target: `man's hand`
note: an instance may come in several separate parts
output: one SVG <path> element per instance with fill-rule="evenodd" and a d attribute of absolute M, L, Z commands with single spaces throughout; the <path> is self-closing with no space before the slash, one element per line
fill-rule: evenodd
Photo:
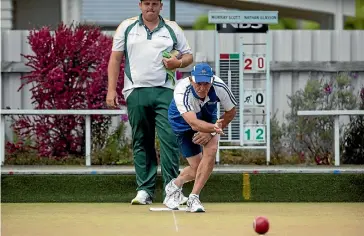
<path fill-rule="evenodd" d="M 219 134 L 223 134 L 224 136 L 224 133 L 222 127 L 222 123 L 224 119 L 218 119 L 215 124 L 214 126 L 215 132 Z"/>
<path fill-rule="evenodd" d="M 169 58 L 165 58 L 163 59 L 163 63 L 167 69 L 171 69 L 172 70 L 176 68 L 179 68 L 181 64 L 181 61 L 177 59 L 177 58 L 173 56 L 174 57 Z"/>
<path fill-rule="evenodd" d="M 115 90 L 108 90 L 108 92 L 106 98 L 106 102 L 107 106 L 112 107 L 110 108 L 115 108 L 119 105 L 118 104 L 117 94 Z"/>
<path fill-rule="evenodd" d="M 209 133 L 207 133 L 197 132 L 193 137 L 193 143 L 204 146 L 205 145 L 211 140 L 213 136 Z"/>

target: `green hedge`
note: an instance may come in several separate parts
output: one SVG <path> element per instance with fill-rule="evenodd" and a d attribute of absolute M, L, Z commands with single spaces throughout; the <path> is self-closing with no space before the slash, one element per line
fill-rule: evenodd
<path fill-rule="evenodd" d="M 246 185 L 250 191 L 249 201 L 243 197 L 243 174 L 213 174 L 201 194 L 201 200 L 207 202 L 320 202 L 364 202 L 364 174 L 358 174 L 253 174 L 249 175 L 249 180 L 250 187 Z M 14 175 L 10 176 L 2 176 L 1 202 L 129 202 L 135 195 L 135 176 L 125 175 L 40 175 L 31 176 Z M 162 191 L 162 185 L 161 176 L 158 176 L 155 202 L 161 202 Z M 184 192 L 187 196 L 192 188 L 192 183 L 187 183 L 184 188 Z"/>

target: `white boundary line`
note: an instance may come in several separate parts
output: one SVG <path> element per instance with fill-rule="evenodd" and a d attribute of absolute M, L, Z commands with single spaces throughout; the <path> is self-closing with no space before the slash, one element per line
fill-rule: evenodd
<path fill-rule="evenodd" d="M 179 230 L 177 222 L 177 219 L 175 215 L 174 211 L 172 211 L 172 216 L 173 214 L 175 229 L 177 233 Z"/>
<path fill-rule="evenodd" d="M 166 207 L 150 207 L 149 210 L 155 212 L 170 211 L 186 211 L 186 207 L 179 207 L 179 209 L 177 210 L 173 210 Z"/>

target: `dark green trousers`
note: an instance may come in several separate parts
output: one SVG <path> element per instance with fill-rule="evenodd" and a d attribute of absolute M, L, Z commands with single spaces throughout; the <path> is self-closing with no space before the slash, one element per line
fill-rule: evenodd
<path fill-rule="evenodd" d="M 173 90 L 162 87 L 152 87 L 148 88 L 138 88 L 134 89 L 127 99 L 127 105 L 129 120 L 132 130 L 133 148 L 134 162 L 136 174 L 137 190 L 146 190 L 150 196 L 154 197 L 155 185 L 158 164 L 157 162 L 155 146 L 155 131 L 157 131 L 157 135 L 160 142 L 160 161 L 163 180 L 163 191 L 166 184 L 172 179 L 177 177 L 179 173 L 179 149 L 177 145 L 176 138 L 172 130 L 168 121 L 168 108 L 173 96 Z"/>

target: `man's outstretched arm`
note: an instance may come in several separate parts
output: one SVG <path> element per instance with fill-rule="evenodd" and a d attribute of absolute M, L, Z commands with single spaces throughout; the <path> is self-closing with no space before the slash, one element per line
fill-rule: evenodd
<path fill-rule="evenodd" d="M 220 124 L 219 127 L 221 127 L 221 122 L 223 121 L 219 120 L 214 124 L 209 123 L 198 119 L 195 112 L 190 112 L 192 111 L 184 113 L 183 112 L 182 116 L 186 122 L 190 125 L 193 130 L 195 131 L 207 133 L 219 132 L 215 129 L 217 129 L 217 124 Z M 221 131 L 222 133 L 222 128 Z"/>
<path fill-rule="evenodd" d="M 233 107 L 231 110 L 227 111 L 225 111 L 223 115 L 219 118 L 222 119 L 222 129 L 223 129 L 228 126 L 231 121 L 233 120 L 236 115 L 236 107 Z"/>

